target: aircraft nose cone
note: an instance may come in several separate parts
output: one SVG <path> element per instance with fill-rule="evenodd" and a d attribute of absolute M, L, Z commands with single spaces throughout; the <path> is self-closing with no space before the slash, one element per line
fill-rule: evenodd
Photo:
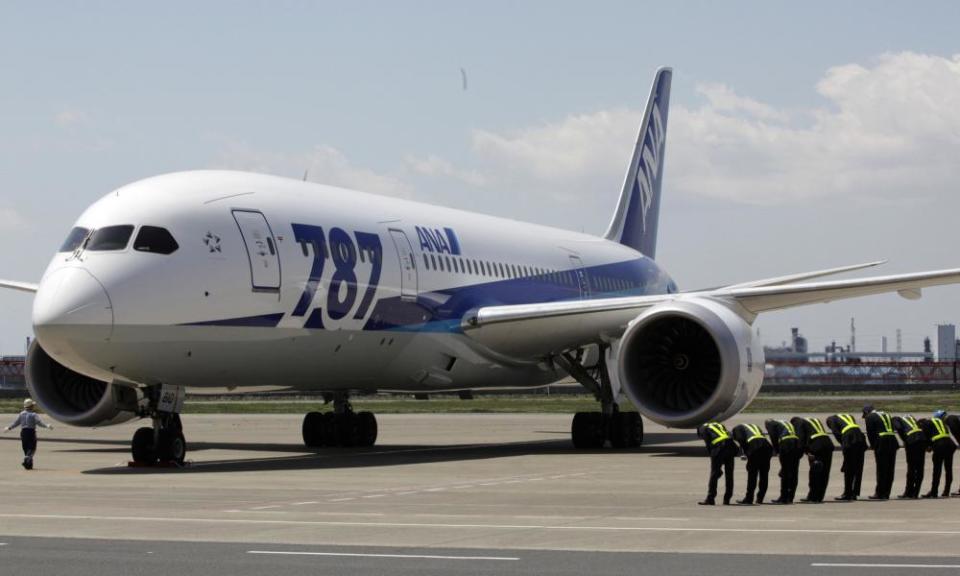
<path fill-rule="evenodd" d="M 114 317 L 111 302 L 102 284 L 88 271 L 82 268 L 71 267 L 54 271 L 42 281 L 34 300 L 33 313 L 34 331 L 41 344 L 50 352 L 54 352 L 71 342 L 105 341 L 112 335 Z"/>

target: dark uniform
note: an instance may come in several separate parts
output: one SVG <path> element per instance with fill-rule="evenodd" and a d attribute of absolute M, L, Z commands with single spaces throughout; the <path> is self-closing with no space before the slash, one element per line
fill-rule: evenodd
<path fill-rule="evenodd" d="M 844 493 L 834 500 L 848 501 L 855 500 L 860 496 L 865 452 L 867 448 L 866 436 L 851 414 L 837 414 L 827 418 L 826 423 L 832 432 L 842 448 L 843 462 L 841 470 L 844 475 Z"/>
<path fill-rule="evenodd" d="M 897 451 L 899 447 L 892 424 L 892 419 L 887 413 L 864 409 L 864 420 L 866 425 L 867 437 L 871 448 L 874 452 L 876 465 L 876 486 L 874 494 L 869 497 L 875 500 L 884 500 L 889 499 L 894 477 Z"/>
<path fill-rule="evenodd" d="M 925 454 L 929 444 L 926 436 L 913 416 L 906 415 L 904 416 L 894 416 L 892 422 L 894 429 L 899 436 L 905 448 L 907 467 L 905 491 L 897 498 L 909 498 L 914 499 L 919 498 L 924 475 L 925 461 Z"/>
<path fill-rule="evenodd" d="M 734 484 L 734 461 L 738 453 L 736 445 L 723 424 L 715 422 L 710 422 L 698 427 L 698 436 L 704 440 L 710 459 L 710 473 L 707 498 L 699 504 L 708 505 L 714 505 L 717 492 L 717 483 L 720 477 L 725 475 L 725 490 L 723 504 L 728 505 L 733 494 Z"/>
<path fill-rule="evenodd" d="M 929 441 L 933 459 L 933 469 L 931 486 L 929 492 L 923 495 L 924 498 L 937 498 L 941 472 L 946 468 L 945 481 L 942 497 L 949 497 L 952 480 L 952 469 L 953 455 L 956 450 L 956 446 L 944 421 L 935 417 L 930 419 L 920 419 L 918 423 Z"/>
<path fill-rule="evenodd" d="M 797 431 L 803 451 L 808 454 L 810 465 L 808 480 L 808 494 L 801 502 L 819 503 L 823 501 L 828 483 L 834 449 L 833 443 L 821 422 L 816 418 L 811 417 L 807 418 L 795 417 L 790 420 Z"/>
<path fill-rule="evenodd" d="M 772 503 L 783 504 L 791 504 L 794 500 L 798 483 L 799 465 L 803 452 L 793 424 L 786 420 L 766 420 L 765 424 L 774 452 L 778 457 L 780 464 L 780 470 L 779 474 L 781 481 L 780 496 Z"/>
<path fill-rule="evenodd" d="M 732 429 L 732 436 L 739 446 L 747 461 L 746 467 L 748 475 L 747 489 L 744 499 L 737 502 L 739 504 L 754 504 L 754 492 L 756 488 L 756 500 L 758 504 L 763 502 L 768 486 L 768 478 L 773 449 L 760 427 L 752 424 L 740 424 Z"/>
<path fill-rule="evenodd" d="M 943 419 L 949 429 L 953 435 L 954 439 L 958 442 L 960 442 L 960 416 L 950 414 Z M 958 491 L 952 494 L 955 496 L 960 496 L 960 488 Z"/>

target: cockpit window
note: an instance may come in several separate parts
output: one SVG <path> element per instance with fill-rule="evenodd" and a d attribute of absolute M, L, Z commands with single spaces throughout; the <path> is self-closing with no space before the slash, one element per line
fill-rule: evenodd
<path fill-rule="evenodd" d="M 111 226 L 98 229 L 93 232 L 85 248 L 87 251 L 116 251 L 125 249 L 134 230 L 134 226 L 130 225 L 121 225 L 119 226 Z"/>
<path fill-rule="evenodd" d="M 73 252 L 78 248 L 89 233 L 89 229 L 81 227 L 74 227 L 70 232 L 67 238 L 60 248 L 59 252 L 63 253 L 68 252 Z"/>
<path fill-rule="evenodd" d="M 168 255 L 173 253 L 179 248 L 178 244 L 169 231 L 163 228 L 152 226 L 142 226 L 134 242 L 134 249 L 138 251 Z"/>

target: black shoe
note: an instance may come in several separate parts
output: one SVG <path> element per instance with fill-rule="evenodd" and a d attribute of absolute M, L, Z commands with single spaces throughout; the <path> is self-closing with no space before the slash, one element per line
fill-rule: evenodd
<path fill-rule="evenodd" d="M 907 494 L 900 494 L 902 495 L 898 495 L 895 497 L 899 500 L 907 499 L 911 499 L 915 498 L 911 495 Z"/>
<path fill-rule="evenodd" d="M 803 498 L 799 501 L 802 503 L 810 503 L 814 501 L 809 498 L 808 496 L 807 498 Z"/>
<path fill-rule="evenodd" d="M 729 506 L 730 504 L 730 498 L 724 498 L 723 503 L 724 506 Z"/>
<path fill-rule="evenodd" d="M 709 498 L 702 501 L 698 502 L 699 505 L 707 505 L 711 506 L 715 505 L 715 500 Z"/>
<path fill-rule="evenodd" d="M 923 499 L 934 499 L 938 498 L 937 494 L 935 493 L 927 493 L 922 496 Z"/>
<path fill-rule="evenodd" d="M 23 469 L 28 469 L 29 471 L 29 466 L 27 461 L 25 460 L 21 462 Z"/>
<path fill-rule="evenodd" d="M 741 505 L 752 505 L 755 503 L 751 500 L 747 499 L 744 499 L 740 500 L 736 500 L 736 504 Z"/>
<path fill-rule="evenodd" d="M 33 468 L 33 462 L 31 461 L 27 461 L 24 463 L 24 467 L 28 470 L 32 470 Z"/>
<path fill-rule="evenodd" d="M 941 498 L 950 498 L 950 494 L 949 491 L 946 491 L 941 494 Z"/>
<path fill-rule="evenodd" d="M 854 497 L 849 495 L 840 495 L 842 496 L 834 497 L 834 501 L 851 501 L 855 498 Z"/>
<path fill-rule="evenodd" d="M 876 494 L 872 495 L 871 495 L 867 498 L 870 500 L 881 501 L 888 500 L 888 497 L 881 496 Z"/>

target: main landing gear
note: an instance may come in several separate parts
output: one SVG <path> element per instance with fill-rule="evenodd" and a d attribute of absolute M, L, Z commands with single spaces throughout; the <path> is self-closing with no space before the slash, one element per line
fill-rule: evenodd
<path fill-rule="evenodd" d="M 334 399 L 334 412 L 311 412 L 305 415 L 302 426 L 302 433 L 304 444 L 308 447 L 369 447 L 375 444 L 378 433 L 378 426 L 374 413 L 365 411 L 359 412 L 354 412 L 347 395 L 336 395 Z"/>
<path fill-rule="evenodd" d="M 143 416 L 149 415 L 153 423 L 152 427 L 142 427 L 136 430 L 131 443 L 132 460 L 135 464 L 143 466 L 171 463 L 179 465 L 184 463 L 187 450 L 187 446 L 179 413 L 182 409 L 186 391 L 185 387 L 162 385 L 146 389 L 142 400 L 144 408 Z"/>
<path fill-rule="evenodd" d="M 643 438 L 643 423 L 638 412 L 621 412 L 617 400 L 620 391 L 615 392 L 607 371 L 606 355 L 601 355 L 599 364 L 594 374 L 583 366 L 577 358 L 570 353 L 564 353 L 554 357 L 554 362 L 586 388 L 591 391 L 601 404 L 601 410 L 596 412 L 577 412 L 572 420 L 571 435 L 573 446 L 578 449 L 602 449 L 608 441 L 613 448 L 631 448 L 641 446 Z"/>

